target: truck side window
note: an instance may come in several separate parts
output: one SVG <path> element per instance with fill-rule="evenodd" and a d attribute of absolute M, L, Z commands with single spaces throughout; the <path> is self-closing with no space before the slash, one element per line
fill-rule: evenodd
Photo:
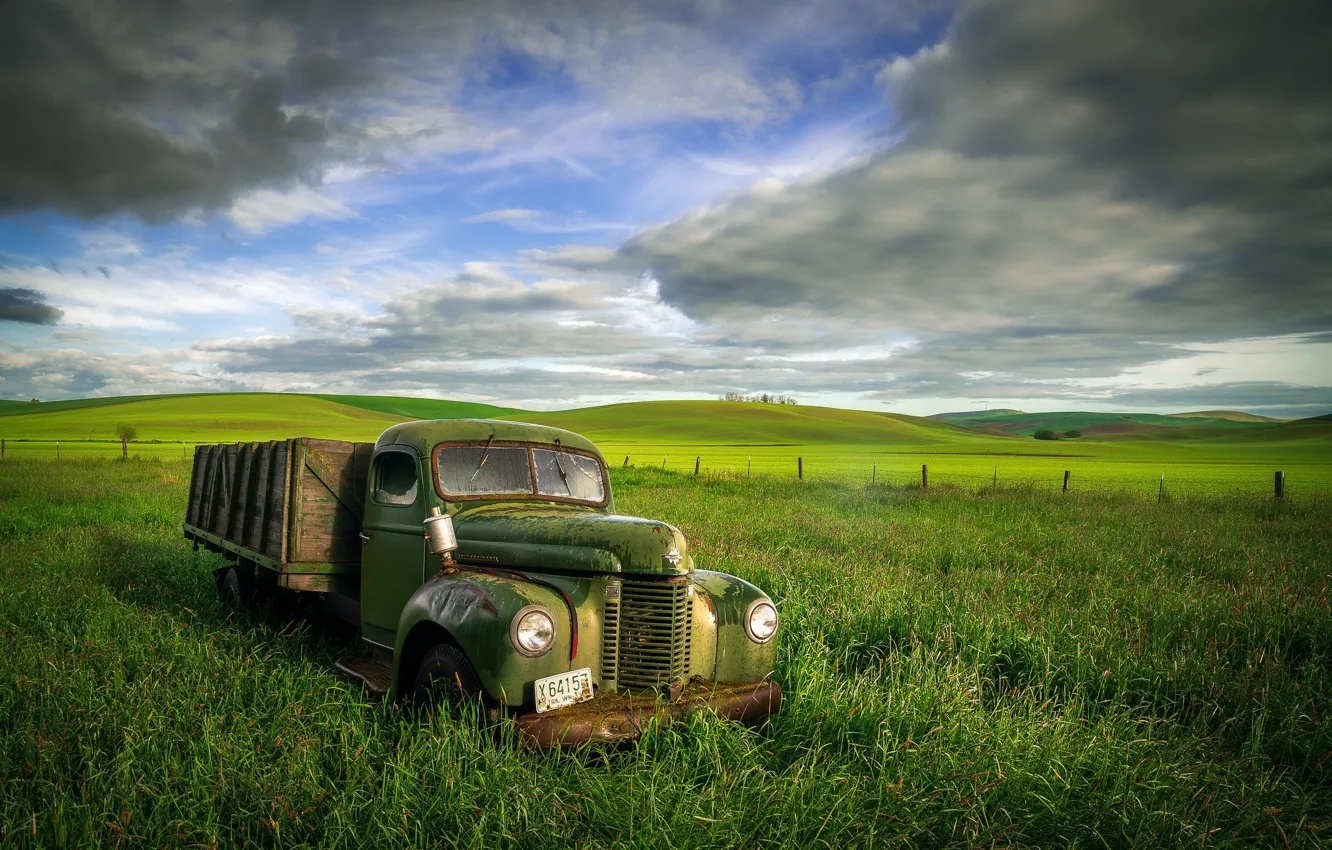
<path fill-rule="evenodd" d="M 374 501 L 385 505 L 404 506 L 413 504 L 417 499 L 418 481 L 416 465 L 412 456 L 399 451 L 390 451 L 377 456 L 375 463 L 372 494 Z"/>

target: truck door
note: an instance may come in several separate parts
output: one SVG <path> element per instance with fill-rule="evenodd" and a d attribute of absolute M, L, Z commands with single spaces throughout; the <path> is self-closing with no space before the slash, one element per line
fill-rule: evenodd
<path fill-rule="evenodd" d="M 372 463 L 362 532 L 361 608 L 363 638 L 377 644 L 392 648 L 400 614 L 407 600 L 425 581 L 426 549 L 423 528 L 425 498 L 419 480 L 419 466 L 414 450 L 386 446 L 377 452 Z"/>

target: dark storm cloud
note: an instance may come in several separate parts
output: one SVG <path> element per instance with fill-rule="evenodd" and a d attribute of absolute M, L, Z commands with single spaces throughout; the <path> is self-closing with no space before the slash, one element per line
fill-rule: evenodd
<path fill-rule="evenodd" d="M 608 263 L 590 255 L 585 264 L 651 271 L 665 300 L 698 320 L 739 331 L 793 315 L 850 345 L 893 336 L 916 339 L 916 348 L 880 365 L 884 398 L 973 392 L 981 372 L 1004 377 L 1014 391 L 1073 392 L 1060 381 L 1120 375 L 1125 369 L 1188 353 L 1174 346 L 1291 334 L 1325 334 L 1332 325 L 1332 97 L 1332 6 L 1293 0 L 1264 4 L 1233 0 L 1165 4 L 1115 0 L 1017 2 L 991 0 L 963 6 L 944 44 L 887 64 L 880 75 L 905 134 L 905 141 L 839 173 L 781 188 L 759 187 L 729 204 L 650 229 L 626 243 Z"/>
<path fill-rule="evenodd" d="M 0 47 L 0 212 L 48 208 L 88 218 L 127 211 L 150 220 L 164 220 L 192 209 L 219 207 L 247 188 L 313 179 L 321 165 L 352 140 L 338 134 L 338 117 L 326 96 L 366 81 L 370 67 L 341 53 L 341 38 L 327 20 L 293 4 L 101 2 L 36 0 L 6 4 Z"/>
<path fill-rule="evenodd" d="M 0 288 L 0 321 L 9 321 L 21 323 L 47 325 L 55 324 L 63 315 L 63 311 L 48 304 L 39 292 L 24 288 Z"/>
<path fill-rule="evenodd" d="M 0 212 L 51 209 L 85 218 L 128 212 L 155 222 L 226 205 L 247 190 L 317 182 L 327 166 L 346 161 L 381 163 L 397 144 L 420 143 L 421 122 L 409 119 L 397 138 L 391 119 L 453 108 L 451 102 L 468 79 L 483 80 L 514 55 L 526 56 L 544 71 L 563 73 L 619 110 L 650 109 L 757 125 L 781 106 L 738 59 L 718 74 L 715 65 L 730 55 L 726 39 L 753 18 L 751 1 L 637 4 L 598 0 L 566 5 L 496 2 L 409 0 L 357 3 L 346 0 L 241 0 L 237 2 L 126 0 L 8 0 L 0 28 Z M 800 43 L 808 51 L 846 36 L 908 26 L 927 0 L 885 4 L 848 0 L 832 4 L 812 22 L 797 2 L 772 13 L 762 35 L 772 44 Z M 452 144 L 464 147 L 485 134 L 465 124 Z"/>

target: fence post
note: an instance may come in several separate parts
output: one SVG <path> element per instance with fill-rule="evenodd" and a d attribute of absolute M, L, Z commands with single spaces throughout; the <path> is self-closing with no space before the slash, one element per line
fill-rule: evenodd
<path fill-rule="evenodd" d="M 876 481 L 877 467 L 877 463 L 875 462 L 872 467 L 872 474 L 871 485 L 873 486 Z"/>
<path fill-rule="evenodd" d="M 663 472 L 666 466 L 667 458 L 665 454 L 663 457 L 662 468 Z"/>
<path fill-rule="evenodd" d="M 182 441 L 182 458 L 188 458 L 187 450 L 185 441 Z"/>
<path fill-rule="evenodd" d="M 1275 498 L 1279 500 L 1283 498 L 1284 494 L 1284 471 L 1276 471 L 1274 479 L 1275 491 Z"/>
<path fill-rule="evenodd" d="M 1069 489 L 1070 471 L 1065 469 L 1063 479 L 1063 487 L 1062 492 L 1067 493 Z"/>
<path fill-rule="evenodd" d="M 696 456 L 696 461 L 694 473 L 695 477 L 699 474 L 701 462 L 701 456 Z"/>
<path fill-rule="evenodd" d="M 627 468 L 630 456 L 626 455 L 624 459 L 624 461 L 622 465 L 622 468 Z"/>
<path fill-rule="evenodd" d="M 992 488 L 997 491 L 997 466 L 995 466 L 994 469 Z"/>
<path fill-rule="evenodd" d="M 55 442 L 56 456 L 58 461 L 60 459 L 59 442 L 57 439 Z"/>
<path fill-rule="evenodd" d="M 923 464 L 922 467 L 922 489 L 928 489 L 928 469 L 927 465 Z"/>
<path fill-rule="evenodd" d="M 1158 493 L 1158 503 L 1163 502 L 1164 488 L 1164 472 L 1162 472 L 1160 477 L 1160 481 Z"/>
<path fill-rule="evenodd" d="M 0 460 L 3 460 L 5 455 L 5 441 L 2 439 L 0 439 Z"/>
<path fill-rule="evenodd" d="M 798 457 L 798 478 L 803 479 L 803 456 Z"/>
<path fill-rule="evenodd" d="M 747 477 L 752 477 L 752 455 L 749 455 L 747 463 Z"/>

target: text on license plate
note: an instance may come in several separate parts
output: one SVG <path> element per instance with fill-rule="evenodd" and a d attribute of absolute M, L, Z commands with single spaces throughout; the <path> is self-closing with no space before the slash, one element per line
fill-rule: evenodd
<path fill-rule="evenodd" d="M 590 674 L 590 668 L 583 668 L 536 680 L 534 684 L 536 707 L 538 713 L 593 699 L 593 691 Z"/>

